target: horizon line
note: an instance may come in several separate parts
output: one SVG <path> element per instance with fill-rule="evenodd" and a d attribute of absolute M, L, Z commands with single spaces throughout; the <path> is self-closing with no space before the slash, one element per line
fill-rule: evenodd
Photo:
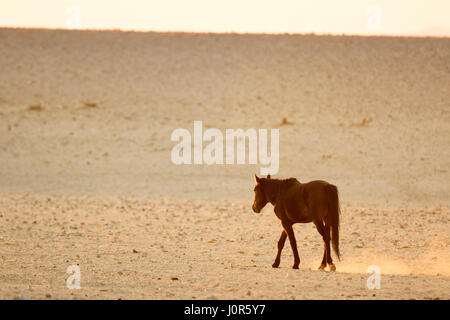
<path fill-rule="evenodd" d="M 301 32 L 263 32 L 241 31 L 206 31 L 184 30 L 150 30 L 132 29 L 110 28 L 75 28 L 73 29 L 57 27 L 44 27 L 36 26 L 38 27 L 24 26 L 6 26 L 0 25 L 0 29 L 40 30 L 55 31 L 75 31 L 87 32 L 91 31 L 96 32 L 121 32 L 125 33 L 129 32 L 138 33 L 184 34 L 208 34 L 227 35 L 231 34 L 236 35 L 264 35 L 287 36 L 324 36 L 347 37 L 360 37 L 383 38 L 381 37 L 390 38 L 426 38 L 449 39 L 450 35 L 421 35 L 410 33 L 412 34 L 379 34 L 375 33 L 371 34 L 355 33 L 337 33 L 317 32 L 313 31 L 300 33 Z"/>

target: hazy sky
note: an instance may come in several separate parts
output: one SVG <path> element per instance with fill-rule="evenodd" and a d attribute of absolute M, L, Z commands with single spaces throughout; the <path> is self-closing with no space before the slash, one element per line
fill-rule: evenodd
<path fill-rule="evenodd" d="M 163 0 L 159 1 L 149 0 L 0 0 L 0 26 L 15 26 L 57 28 L 107 29 L 211 32 L 265 32 L 276 33 L 285 32 L 296 33 L 369 34 L 406 35 L 441 35 L 450 36 L 450 0 L 266 0 Z"/>

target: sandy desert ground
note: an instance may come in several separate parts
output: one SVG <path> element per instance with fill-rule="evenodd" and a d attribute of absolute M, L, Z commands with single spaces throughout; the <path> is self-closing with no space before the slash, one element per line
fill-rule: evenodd
<path fill-rule="evenodd" d="M 256 35 L 2 29 L 0 29 L 0 299 L 414 299 L 450 299 L 450 239 L 448 231 L 450 182 L 450 38 L 411 38 L 297 35 Z M 292 270 L 293 256 L 287 243 L 279 269 L 271 268 L 281 227 L 269 205 L 259 215 L 252 212 L 254 173 L 258 173 L 260 165 L 174 165 L 171 160 L 171 132 L 179 127 L 193 131 L 193 120 L 202 120 L 205 128 L 278 128 L 280 132 L 280 169 L 277 178 L 297 177 L 302 182 L 321 178 L 338 186 L 341 200 L 341 261 L 336 261 L 337 272 L 318 271 L 323 249 L 321 238 L 311 223 L 294 225 L 301 259 L 300 270 Z M 79 264 L 81 275 L 81 290 L 67 289 L 67 266 Z M 370 290 L 366 286 L 368 266 L 377 265 L 381 270 L 380 289 Z"/>

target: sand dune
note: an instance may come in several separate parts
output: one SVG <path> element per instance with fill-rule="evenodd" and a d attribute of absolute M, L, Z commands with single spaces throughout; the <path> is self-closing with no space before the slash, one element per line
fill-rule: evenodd
<path fill-rule="evenodd" d="M 303 35 L 251 35 L 0 29 L 0 284 L 1 299 L 142 298 L 177 299 L 181 298 L 330 299 L 446 299 L 450 298 L 449 250 L 450 240 L 448 236 L 450 163 L 450 38 L 347 37 Z M 201 120 L 206 128 L 280 128 L 280 178 L 294 176 L 303 182 L 321 178 L 338 185 L 342 203 L 341 262 L 336 262 L 337 273 L 318 272 L 323 247 L 319 235 L 311 224 L 295 226 L 302 262 L 299 270 L 291 270 L 292 258 L 289 246 L 285 247 L 280 270 L 270 268 L 281 228 L 270 207 L 259 216 L 251 212 L 253 177 L 260 165 L 176 165 L 171 162 L 171 132 L 179 127 L 193 131 L 193 120 Z M 81 290 L 69 290 L 66 285 L 68 265 L 79 264 L 82 273 Z M 378 265 L 382 271 L 381 290 L 367 290 L 367 266 Z"/>

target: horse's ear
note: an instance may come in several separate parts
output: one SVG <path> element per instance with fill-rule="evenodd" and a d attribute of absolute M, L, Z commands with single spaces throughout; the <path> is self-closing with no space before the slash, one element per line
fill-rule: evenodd
<path fill-rule="evenodd" d="M 258 183 L 260 182 L 260 178 L 255 174 L 254 176 L 255 178 L 255 182 Z"/>
<path fill-rule="evenodd" d="M 267 179 L 270 179 L 271 177 L 271 175 L 269 173 L 267 176 Z"/>

